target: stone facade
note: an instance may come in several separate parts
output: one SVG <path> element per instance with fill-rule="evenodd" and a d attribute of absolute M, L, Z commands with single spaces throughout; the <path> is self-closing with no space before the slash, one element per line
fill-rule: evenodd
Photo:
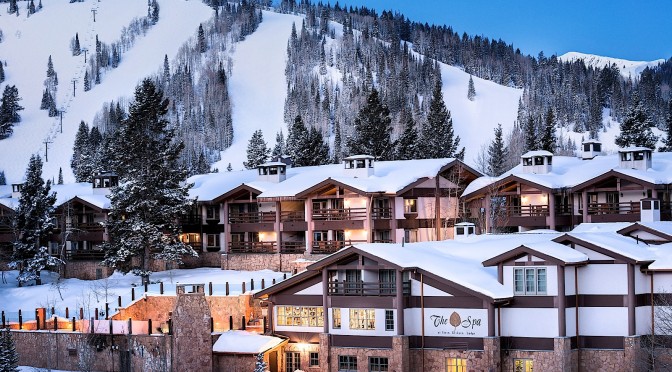
<path fill-rule="evenodd" d="M 109 267 L 101 266 L 99 261 L 68 261 L 63 267 L 62 272 L 63 278 L 75 278 L 83 280 L 94 280 L 109 277 L 114 271 L 114 269 Z"/>
<path fill-rule="evenodd" d="M 285 272 L 301 272 L 309 265 L 322 258 L 326 257 L 326 255 L 292 254 L 221 254 L 221 268 L 225 270 L 248 270 L 253 271 L 266 269 Z"/>
<path fill-rule="evenodd" d="M 550 371 L 561 371 L 572 372 L 577 371 L 577 351 L 571 349 L 571 339 L 567 337 L 554 338 L 554 350 L 550 351 L 514 350 L 507 350 L 502 354 L 503 370 L 513 370 L 515 359 L 532 359 L 535 370 Z M 589 371 L 588 367 L 582 367 L 581 371 Z"/>
<path fill-rule="evenodd" d="M 205 297 L 205 293 L 196 293 L 182 293 L 178 294 L 175 307 L 172 312 L 173 344 L 173 348 L 172 361 L 179 361 L 180 366 L 180 370 L 189 371 L 212 371 L 212 342 L 210 320 L 210 309 Z"/>

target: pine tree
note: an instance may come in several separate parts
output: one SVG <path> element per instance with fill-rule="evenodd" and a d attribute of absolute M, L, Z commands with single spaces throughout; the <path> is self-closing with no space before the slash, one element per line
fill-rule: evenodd
<path fill-rule="evenodd" d="M 42 180 L 42 162 L 40 156 L 34 155 L 30 159 L 21 193 L 15 215 L 14 226 L 17 238 L 14 242 L 14 247 L 10 267 L 20 271 L 17 279 L 19 286 L 34 279 L 37 284 L 41 284 L 40 273 L 42 269 L 57 265 L 63 261 L 48 254 L 46 246 L 49 235 L 55 227 L 52 218 L 56 197 L 55 193 L 51 193 L 51 182 Z"/>
<path fill-rule="evenodd" d="M 34 2 L 34 0 L 30 0 L 29 5 L 29 14 L 34 14 L 36 12 L 36 8 Z"/>
<path fill-rule="evenodd" d="M 83 82 L 85 92 L 90 90 L 91 88 L 91 83 L 90 81 L 88 69 L 85 71 L 84 80 L 84 84 Z"/>
<path fill-rule="evenodd" d="M 11 14 L 17 13 L 18 16 L 19 9 L 18 8 L 17 1 L 15 0 L 9 0 L 9 4 L 8 13 Z"/>
<path fill-rule="evenodd" d="M 163 74 L 163 80 L 164 84 L 167 84 L 170 80 L 170 67 L 168 58 L 167 54 L 164 55 Z"/>
<path fill-rule="evenodd" d="M 649 116 L 645 110 L 639 97 L 635 95 L 633 104 L 627 113 L 620 126 L 621 132 L 615 139 L 615 143 L 620 147 L 628 147 L 632 146 L 639 147 L 646 147 L 651 149 L 655 148 L 658 138 L 653 133 L 651 129 L 653 124 Z"/>
<path fill-rule="evenodd" d="M 62 167 L 59 167 L 59 171 L 57 184 L 59 185 L 63 185 L 63 176 Z"/>
<path fill-rule="evenodd" d="M 537 133 L 536 126 L 534 118 L 530 115 L 527 119 L 524 126 L 523 133 L 525 141 L 525 147 L 524 152 L 533 151 L 538 149 L 537 138 Z"/>
<path fill-rule="evenodd" d="M 4 64 L 1 60 L 0 63 L 0 83 L 3 82 L 4 82 L 5 78 L 4 66 L 3 66 Z"/>
<path fill-rule="evenodd" d="M 81 50 L 80 43 L 78 35 L 78 33 L 76 33 L 76 35 L 72 43 L 72 54 L 73 56 L 77 56 L 81 54 Z"/>
<path fill-rule="evenodd" d="M 198 50 L 200 53 L 204 53 L 207 49 L 207 45 L 204 30 L 202 24 L 199 24 L 198 32 L 197 36 L 198 46 Z"/>
<path fill-rule="evenodd" d="M 672 152 L 672 98 L 668 102 L 668 114 L 665 123 L 665 131 L 666 135 L 663 141 L 663 147 L 659 148 L 659 151 L 664 152 Z"/>
<path fill-rule="evenodd" d="M 6 179 L 4 171 L 0 171 L 0 186 L 5 185 L 6 185 Z"/>
<path fill-rule="evenodd" d="M 247 160 L 243 165 L 248 169 L 254 169 L 261 164 L 265 163 L 268 159 L 271 150 L 268 148 L 266 143 L 263 138 L 263 134 L 261 130 L 256 130 L 253 134 L 248 144 L 247 151 Z"/>
<path fill-rule="evenodd" d="M 388 107 L 381 102 L 377 89 L 373 87 L 368 97 L 366 105 L 361 109 L 354 121 L 354 134 L 347 140 L 348 151 L 350 155 L 370 155 L 379 160 L 388 160 L 392 159 L 394 151 L 391 140 L 391 133 L 392 131 L 390 113 Z"/>
<path fill-rule="evenodd" d="M 55 72 L 51 55 L 50 54 L 48 58 L 47 77 L 51 77 L 55 75 Z"/>
<path fill-rule="evenodd" d="M 233 169 L 231 163 L 228 163 L 227 168 L 226 167 L 227 172 L 231 172 Z"/>
<path fill-rule="evenodd" d="M 488 159 L 487 170 L 489 175 L 494 176 L 498 176 L 506 171 L 505 162 L 507 158 L 508 154 L 507 148 L 504 146 L 502 126 L 503 125 L 499 124 L 494 130 L 495 134 L 495 138 L 488 147 Z"/>
<path fill-rule="evenodd" d="M 210 165 L 206 159 L 204 154 L 202 150 L 198 157 L 196 165 L 194 170 L 194 174 L 206 174 L 210 172 Z"/>
<path fill-rule="evenodd" d="M 73 155 L 70 164 L 74 174 L 76 182 L 87 182 L 89 174 L 85 170 L 85 164 L 87 160 L 88 149 L 90 148 L 89 143 L 89 129 L 87 124 L 83 121 L 81 121 L 77 132 L 73 146 Z"/>
<path fill-rule="evenodd" d="M 403 160 L 415 159 L 420 158 L 419 137 L 415 122 L 411 114 L 404 114 L 407 116 L 403 132 L 397 141 L 397 150 L 396 159 Z"/>
<path fill-rule="evenodd" d="M 17 372 L 20 370 L 18 368 L 19 358 L 11 332 L 9 328 L 4 329 L 0 329 L 0 371 L 5 372 Z"/>
<path fill-rule="evenodd" d="M 110 240 L 102 245 L 106 253 L 103 265 L 116 268 L 124 273 L 131 272 L 142 277 L 144 283 L 148 283 L 150 273 L 149 258 L 181 264 L 183 255 L 196 256 L 196 252 L 178 239 L 179 232 L 178 219 L 192 207 L 193 201 L 187 198 L 191 185 L 181 185 L 188 172 L 179 162 L 179 157 L 184 145 L 174 140 L 175 134 L 165 116 L 168 110 L 169 102 L 150 79 L 146 79 L 135 89 L 134 100 L 129 107 L 129 115 L 121 124 L 115 137 L 111 140 L 112 168 L 120 177 L 120 185 L 113 188 L 110 195 L 111 205 L 106 224 Z M 137 264 L 132 261 L 133 257 L 139 257 Z"/>
<path fill-rule="evenodd" d="M 314 127 L 311 127 L 308 134 L 306 150 L 308 157 L 303 165 L 308 166 L 314 166 L 326 164 L 329 162 L 329 147 L 320 131 Z"/>
<path fill-rule="evenodd" d="M 338 121 L 334 120 L 333 128 L 334 132 L 333 156 L 332 163 L 339 164 L 342 160 L 342 139 L 340 125 Z"/>
<path fill-rule="evenodd" d="M 286 149 L 284 137 L 282 130 L 276 134 L 276 142 L 273 149 L 271 153 L 271 157 L 274 158 L 278 158 L 286 153 Z"/>
<path fill-rule="evenodd" d="M 473 77 L 470 75 L 468 86 L 468 90 L 467 97 L 470 101 L 474 101 L 476 94 L 475 88 L 473 80 Z"/>
<path fill-rule="evenodd" d="M 13 125 L 21 120 L 20 116 L 18 112 L 25 109 L 17 103 L 22 99 L 19 96 L 18 90 L 13 84 L 12 86 L 6 85 L 3 94 L 0 104 L 0 139 L 5 138 L 11 135 L 13 131 Z"/>
<path fill-rule="evenodd" d="M 441 88 L 441 80 L 437 79 L 434 88 L 428 115 L 422 130 L 422 158 L 437 158 L 456 157 L 460 159 L 464 157 L 464 148 L 459 149 L 459 144 L 460 140 L 459 136 L 455 136 L 451 116 L 445 105 Z"/>
<path fill-rule="evenodd" d="M 254 372 L 266 372 L 267 370 L 267 366 L 265 361 L 264 360 L 264 353 L 260 353 L 256 355 L 255 367 Z"/>
<path fill-rule="evenodd" d="M 549 107 L 545 116 L 543 130 L 541 134 L 540 143 L 540 149 L 554 153 L 557 147 L 556 127 L 555 116 L 553 110 Z"/>

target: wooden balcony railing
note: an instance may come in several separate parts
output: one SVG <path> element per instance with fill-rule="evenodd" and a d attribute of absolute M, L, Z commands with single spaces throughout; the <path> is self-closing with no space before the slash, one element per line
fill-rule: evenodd
<path fill-rule="evenodd" d="M 548 205 L 529 205 L 525 206 L 505 206 L 497 207 L 497 209 L 502 210 L 507 216 L 512 217 L 526 217 L 545 216 L 549 216 L 549 210 Z"/>
<path fill-rule="evenodd" d="M 640 202 L 625 202 L 623 203 L 592 203 L 588 205 L 588 214 L 592 215 L 599 214 L 633 214 L 640 213 Z"/>
<path fill-rule="evenodd" d="M 95 260 L 101 260 L 105 257 L 105 252 L 101 250 L 70 250 L 66 251 L 64 255 L 66 260 L 76 261 Z"/>
<path fill-rule="evenodd" d="M 202 223 L 202 217 L 199 215 L 184 215 L 179 218 L 179 224 L 182 225 L 201 225 Z"/>
<path fill-rule="evenodd" d="M 281 246 L 280 252 L 283 253 L 304 253 L 306 249 L 306 243 L 303 241 L 284 241 L 282 242 L 280 248 Z"/>
<path fill-rule="evenodd" d="M 301 222 L 305 221 L 305 212 L 303 211 L 281 211 L 281 222 Z"/>
<path fill-rule="evenodd" d="M 229 253 L 275 253 L 276 242 L 229 242 Z"/>
<path fill-rule="evenodd" d="M 335 252 L 343 248 L 351 245 L 357 243 L 364 243 L 367 241 L 361 240 L 351 240 L 345 241 L 330 240 L 326 241 L 317 241 L 313 242 L 312 247 L 312 253 L 317 254 L 330 254 Z"/>
<path fill-rule="evenodd" d="M 328 281 L 328 295 L 353 296 L 396 296 L 396 283 L 376 282 L 365 282 L 359 281 L 355 282 L 341 281 Z M 402 291 L 403 295 L 411 295 L 411 285 L 410 281 L 404 281 L 402 284 Z"/>
<path fill-rule="evenodd" d="M 231 212 L 228 217 L 229 223 L 274 223 L 276 220 L 276 212 L 272 211 L 270 212 Z"/>
<path fill-rule="evenodd" d="M 372 208 L 372 218 L 375 219 L 391 219 L 392 217 L 392 208 L 387 207 L 385 208 Z"/>
<path fill-rule="evenodd" d="M 105 228 L 103 224 L 99 223 L 66 223 L 66 231 L 82 231 L 89 232 L 100 231 L 104 231 Z"/>
<path fill-rule="evenodd" d="M 334 220 L 338 221 L 343 220 L 361 220 L 366 219 L 366 208 L 340 208 L 336 209 L 317 209 L 313 210 L 313 220 Z"/>

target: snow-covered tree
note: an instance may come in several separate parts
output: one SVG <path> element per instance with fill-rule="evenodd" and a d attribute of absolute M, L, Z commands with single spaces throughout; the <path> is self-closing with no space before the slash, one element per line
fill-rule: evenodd
<path fill-rule="evenodd" d="M 267 366 L 265 361 L 264 360 L 264 353 L 260 353 L 256 355 L 255 367 L 254 372 L 266 372 L 267 370 Z"/>
<path fill-rule="evenodd" d="M 471 101 L 473 101 L 475 99 L 476 93 L 472 75 L 471 74 L 469 78 L 468 87 L 467 98 Z"/>
<path fill-rule="evenodd" d="M 248 169 L 254 169 L 259 165 L 265 163 L 268 159 L 271 150 L 268 148 L 266 143 L 263 137 L 263 132 L 259 129 L 254 132 L 248 144 L 247 151 L 247 160 L 243 165 Z"/>
<path fill-rule="evenodd" d="M 25 283 L 35 279 L 37 284 L 41 284 L 40 274 L 43 269 L 57 265 L 63 261 L 48 254 L 46 246 L 48 238 L 55 226 L 52 218 L 56 197 L 55 193 L 51 193 L 51 182 L 42 180 L 42 161 L 38 155 L 32 155 L 30 159 L 14 220 L 14 226 L 16 239 L 13 244 L 14 248 L 11 261 L 9 266 L 20 271 L 17 280 L 20 286 Z"/>
<path fill-rule="evenodd" d="M 4 171 L 0 171 L 0 185 L 6 185 L 6 179 Z"/>
<path fill-rule="evenodd" d="M 543 126 L 541 132 L 540 145 L 540 149 L 554 153 L 557 147 L 556 126 L 556 121 L 555 116 L 553 110 L 549 107 L 546 113 L 544 120 Z"/>
<path fill-rule="evenodd" d="M 640 99 L 636 96 L 630 109 L 627 113 L 620 126 L 621 132 L 615 139 L 615 143 L 620 147 L 626 147 L 633 146 L 654 149 L 658 139 L 653 133 L 651 129 L 653 124 L 649 116 L 646 112 L 642 104 Z"/>
<path fill-rule="evenodd" d="M 419 136 L 413 116 L 407 113 L 404 129 L 401 135 L 397 140 L 396 155 L 396 159 L 403 160 L 415 159 L 421 157 L 420 152 Z"/>
<path fill-rule="evenodd" d="M 170 103 L 150 79 L 146 79 L 135 89 L 134 100 L 129 107 L 129 115 L 121 124 L 116 135 L 111 141 L 112 167 L 121 180 L 119 186 L 113 188 L 110 195 L 111 205 L 106 224 L 110 240 L 102 246 L 106 252 L 103 264 L 117 269 L 125 273 L 130 272 L 140 276 L 147 282 L 151 273 L 149 263 L 150 258 L 181 264 L 184 256 L 197 256 L 196 252 L 188 245 L 178 239 L 179 232 L 178 219 L 190 209 L 193 203 L 188 197 L 188 191 L 191 185 L 181 185 L 188 172 L 178 161 L 184 145 L 174 140 L 174 132 L 165 117 Z"/>
<path fill-rule="evenodd" d="M 2 61 L 0 61 L 0 83 L 5 81 L 5 74 L 3 65 L 4 65 Z M 1 40 L 1 36 L 0 34 L 0 38 Z"/>
<path fill-rule="evenodd" d="M 81 54 L 81 48 L 78 34 L 77 32 L 75 36 L 71 41 L 71 48 L 72 54 L 73 56 L 77 56 Z"/>
<path fill-rule="evenodd" d="M 282 155 L 286 155 L 286 148 L 284 136 L 282 130 L 276 134 L 276 142 L 271 153 L 271 158 L 276 158 Z"/>
<path fill-rule="evenodd" d="M 668 102 L 668 115 L 665 122 L 665 136 L 663 139 L 663 147 L 660 148 L 659 151 L 664 152 L 672 152 L 672 98 Z"/>
<path fill-rule="evenodd" d="M 14 341 L 12 337 L 10 329 L 0 329 L 0 371 L 5 372 L 19 372 L 18 366 L 19 358 L 15 345 Z"/>
<path fill-rule="evenodd" d="M 85 71 L 83 86 L 85 92 L 90 90 L 91 88 L 91 83 L 88 70 Z"/>
<path fill-rule="evenodd" d="M 9 0 L 9 2 L 8 13 L 11 14 L 17 13 L 17 15 L 19 11 L 18 7 L 17 2 L 16 0 Z"/>
<path fill-rule="evenodd" d="M 7 137 L 12 134 L 14 124 L 20 122 L 21 118 L 18 112 L 24 109 L 19 103 L 21 99 L 17 88 L 13 85 L 6 85 L 4 89 L 0 105 L 0 139 Z"/>
<path fill-rule="evenodd" d="M 381 102 L 377 89 L 373 87 L 367 99 L 366 104 L 359 112 L 354 121 L 354 127 L 352 136 L 348 140 L 348 151 L 350 155 L 370 155 L 379 160 L 388 160 L 392 159 L 394 153 L 394 149 L 392 145 L 391 136 L 392 131 L 390 113 L 388 107 Z"/>
<path fill-rule="evenodd" d="M 59 170 L 57 183 L 58 185 L 62 185 L 63 183 L 63 176 L 62 167 L 59 167 Z"/>
<path fill-rule="evenodd" d="M 73 154 L 70 164 L 75 176 L 76 182 L 86 182 L 90 180 L 91 172 L 90 170 L 91 166 L 91 160 L 89 156 L 89 151 L 90 147 L 89 142 L 89 126 L 83 121 L 81 121 L 77 132 L 73 146 Z"/>
<path fill-rule="evenodd" d="M 441 80 L 437 79 L 434 89 L 427 118 L 422 129 L 422 158 L 435 158 L 456 157 L 463 160 L 465 148 L 459 149 L 460 137 L 455 135 L 451 116 L 445 105 L 441 88 Z"/>
<path fill-rule="evenodd" d="M 204 31 L 202 24 L 199 24 L 198 32 L 197 36 L 198 44 L 198 50 L 200 53 L 204 53 L 207 49 L 207 44 Z"/>
<path fill-rule="evenodd" d="M 539 147 L 538 142 L 537 133 L 537 129 L 535 121 L 533 117 L 529 116 L 525 122 L 523 132 L 525 148 L 524 152 L 538 150 Z"/>
<path fill-rule="evenodd" d="M 502 125 L 498 123 L 498 126 L 494 129 L 495 137 L 488 147 L 487 154 L 488 161 L 487 168 L 487 173 L 492 176 L 498 176 L 506 171 L 505 163 L 508 155 L 507 153 L 507 149 L 504 144 L 503 137 Z"/>

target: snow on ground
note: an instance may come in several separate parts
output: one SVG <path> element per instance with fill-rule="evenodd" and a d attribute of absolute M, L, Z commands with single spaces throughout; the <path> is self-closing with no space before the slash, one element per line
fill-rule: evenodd
<path fill-rule="evenodd" d="M 45 271 L 42 272 L 43 285 L 18 288 L 16 280 L 17 271 L 8 271 L 3 273 L 7 283 L 0 282 L 0 310 L 4 311 L 11 321 L 15 321 L 20 308 L 23 312 L 24 320 L 34 319 L 34 309 L 41 307 L 49 308 L 54 307 L 58 316 L 65 317 L 65 307 L 69 308 L 71 314 L 76 314 L 82 306 L 85 310 L 85 314 L 92 314 L 95 308 L 104 309 L 106 302 L 110 304 L 110 309 L 117 307 L 118 296 L 122 296 L 122 305 L 126 306 L 131 300 L 131 288 L 135 288 L 136 299 L 141 297 L 144 293 L 140 278 L 131 274 L 124 275 L 118 272 L 106 279 L 94 280 L 64 279 L 57 283 L 57 274 Z M 159 296 L 160 282 L 164 282 L 164 295 L 175 295 L 175 284 L 206 284 L 206 292 L 208 282 L 213 282 L 213 295 L 224 295 L 226 285 L 228 281 L 231 295 L 240 294 L 242 289 L 242 283 L 246 282 L 246 291 L 250 291 L 250 280 L 254 280 L 255 290 L 261 290 L 261 280 L 264 279 L 266 287 L 271 285 L 273 279 L 280 282 L 285 274 L 269 270 L 253 271 L 244 271 L 222 270 L 218 268 L 199 268 L 195 269 L 177 269 L 153 273 L 149 279 L 153 283 L 148 289 L 148 293 Z"/>
<path fill-rule="evenodd" d="M 72 56 L 69 46 L 70 40 L 78 32 L 81 46 L 88 48 L 87 59 L 95 49 L 95 34 L 99 35 L 100 40 L 108 44 L 120 38 L 122 28 L 128 25 L 133 18 L 145 16 L 147 12 L 146 2 L 134 0 L 120 0 L 100 2 L 96 0 L 72 3 L 67 0 L 43 1 L 44 8 L 27 19 L 24 5 L 20 5 L 21 16 L 17 17 L 4 14 L 0 19 L 0 27 L 5 37 L 0 46 L 0 59 L 7 62 L 5 84 L 17 85 L 25 110 L 21 111 L 22 122 L 14 126 L 14 135 L 0 142 L 0 169 L 5 171 L 8 183 L 21 182 L 24 176 L 29 157 L 36 152 L 45 158 L 45 140 L 52 141 L 49 145 L 48 156 L 49 162 L 45 163 L 43 177 L 48 179 L 57 178 L 59 167 L 63 168 L 65 182 L 73 182 L 74 178 L 69 166 L 75 134 L 81 120 L 91 124 L 96 112 L 102 108 L 102 103 L 117 100 L 120 96 L 131 97 L 135 87 L 143 78 L 157 71 L 162 66 L 164 55 L 174 56 L 181 45 L 195 34 L 199 24 L 212 16 L 212 9 L 200 1 L 160 0 L 160 21 L 144 36 L 140 36 L 131 50 L 122 55 L 122 61 L 118 68 L 103 74 L 100 85 L 96 85 L 88 92 L 83 92 L 83 80 L 85 68 L 84 55 Z M 60 119 L 49 118 L 45 110 L 39 110 L 49 55 L 51 55 L 59 81 L 56 103 L 66 111 L 63 118 L 63 134 L 60 133 Z M 75 93 L 73 96 L 73 78 L 77 79 Z M 92 9 L 96 9 L 96 22 L 94 22 Z"/>
<path fill-rule="evenodd" d="M 269 148 L 275 144 L 275 135 L 282 129 L 286 136 L 287 130 L 284 121 L 284 106 L 287 90 L 285 74 L 287 42 L 291 34 L 292 23 L 296 23 L 297 28 L 301 26 L 302 17 L 263 11 L 263 21 L 256 31 L 242 42 L 236 45 L 233 57 L 233 69 L 229 83 L 229 89 L 233 105 L 232 117 L 234 129 L 234 137 L 232 146 L 221 152 L 221 161 L 213 164 L 211 168 L 226 169 L 230 162 L 235 170 L 243 169 L 243 163 L 246 159 L 247 145 L 254 131 L 261 129 Z"/>
<path fill-rule="evenodd" d="M 569 52 L 557 57 L 564 61 L 574 61 L 583 58 L 585 65 L 602 68 L 615 63 L 619 69 L 622 76 L 626 78 L 630 77 L 634 79 L 647 67 L 654 67 L 661 63 L 665 62 L 665 59 L 660 59 L 652 61 L 632 61 L 621 59 L 594 55 L 576 52 Z"/>

